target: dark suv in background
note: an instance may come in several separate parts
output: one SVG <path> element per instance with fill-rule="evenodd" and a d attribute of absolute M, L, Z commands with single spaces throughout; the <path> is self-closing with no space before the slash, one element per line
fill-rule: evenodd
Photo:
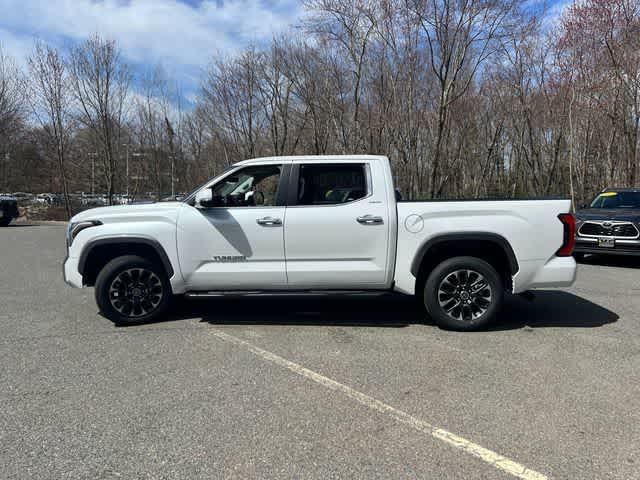
<path fill-rule="evenodd" d="M 19 216 L 17 199 L 15 197 L 7 196 L 0 195 L 0 227 L 8 226 L 11 221 Z"/>
<path fill-rule="evenodd" d="M 628 188 L 618 188 L 614 189 L 604 189 L 589 205 L 576 211 L 576 245 L 574 251 L 574 257 L 580 258 L 587 254 L 607 254 L 640 255 L 640 189 Z"/>

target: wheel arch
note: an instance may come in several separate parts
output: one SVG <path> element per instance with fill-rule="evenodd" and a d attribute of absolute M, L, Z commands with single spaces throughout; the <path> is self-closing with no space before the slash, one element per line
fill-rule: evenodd
<path fill-rule="evenodd" d="M 84 285 L 93 286 L 99 272 L 108 262 L 120 256 L 127 255 L 137 255 L 147 259 L 162 267 L 169 280 L 174 274 L 174 269 L 166 252 L 160 243 L 156 240 L 144 237 L 117 237 L 96 239 L 85 245 L 80 255 L 78 263 L 78 272 L 82 275 Z"/>
<path fill-rule="evenodd" d="M 520 269 L 514 252 L 509 242 L 501 235 L 489 232 L 472 232 L 470 233 L 453 233 L 439 235 L 426 241 L 418 250 L 412 262 L 410 271 L 416 279 L 415 293 L 420 295 L 428 274 L 439 264 L 446 259 L 458 256 L 473 256 L 485 260 L 495 268 L 503 279 L 504 284 L 507 289 L 511 288 L 512 278 Z"/>

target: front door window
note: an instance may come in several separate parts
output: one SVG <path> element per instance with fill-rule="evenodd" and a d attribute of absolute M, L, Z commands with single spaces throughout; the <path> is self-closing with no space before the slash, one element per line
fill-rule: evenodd
<path fill-rule="evenodd" d="M 223 207 L 243 207 L 272 206 L 276 205 L 278 189 L 282 165 L 262 165 L 260 166 L 248 167 L 232 173 L 223 179 L 212 187 L 212 202 L 214 206 Z"/>

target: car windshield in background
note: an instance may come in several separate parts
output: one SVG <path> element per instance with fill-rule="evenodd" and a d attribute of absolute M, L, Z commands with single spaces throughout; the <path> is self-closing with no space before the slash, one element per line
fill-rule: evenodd
<path fill-rule="evenodd" d="M 605 192 L 598 195 L 591 204 L 590 208 L 614 209 L 618 208 L 623 209 L 640 209 L 640 192 Z"/>

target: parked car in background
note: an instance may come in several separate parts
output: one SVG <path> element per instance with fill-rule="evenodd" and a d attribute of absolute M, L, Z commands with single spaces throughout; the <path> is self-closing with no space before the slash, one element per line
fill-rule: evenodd
<path fill-rule="evenodd" d="M 171 201 L 181 201 L 186 197 L 186 193 L 178 193 L 173 196 L 169 195 L 161 198 L 160 201 L 164 202 Z"/>
<path fill-rule="evenodd" d="M 46 193 L 41 193 L 36 196 L 33 203 L 37 203 L 45 205 L 52 205 L 54 202 L 54 197 L 52 194 Z"/>
<path fill-rule="evenodd" d="M 14 192 L 11 196 L 16 199 L 19 205 L 23 206 L 29 204 L 34 200 L 35 196 L 34 194 L 25 192 Z"/>
<path fill-rule="evenodd" d="M 588 206 L 584 206 L 576 212 L 576 245 L 573 253 L 576 258 L 582 258 L 586 254 L 601 254 L 640 255 L 640 188 L 610 188 L 602 191 Z"/>
<path fill-rule="evenodd" d="M 16 198 L 12 196 L 6 196 L 0 195 L 0 227 L 4 227 L 9 225 L 11 221 L 19 216 L 18 206 L 18 202 Z"/>
<path fill-rule="evenodd" d="M 54 194 L 50 194 L 53 206 L 63 206 L 65 202 L 64 197 L 64 195 L 60 193 L 52 193 Z M 72 198 L 70 194 L 69 196 L 69 200 L 72 201 Z"/>
<path fill-rule="evenodd" d="M 84 207 L 93 207 L 104 206 L 108 205 L 108 200 L 106 196 L 103 195 L 85 194 L 81 198 L 81 205 Z"/>

